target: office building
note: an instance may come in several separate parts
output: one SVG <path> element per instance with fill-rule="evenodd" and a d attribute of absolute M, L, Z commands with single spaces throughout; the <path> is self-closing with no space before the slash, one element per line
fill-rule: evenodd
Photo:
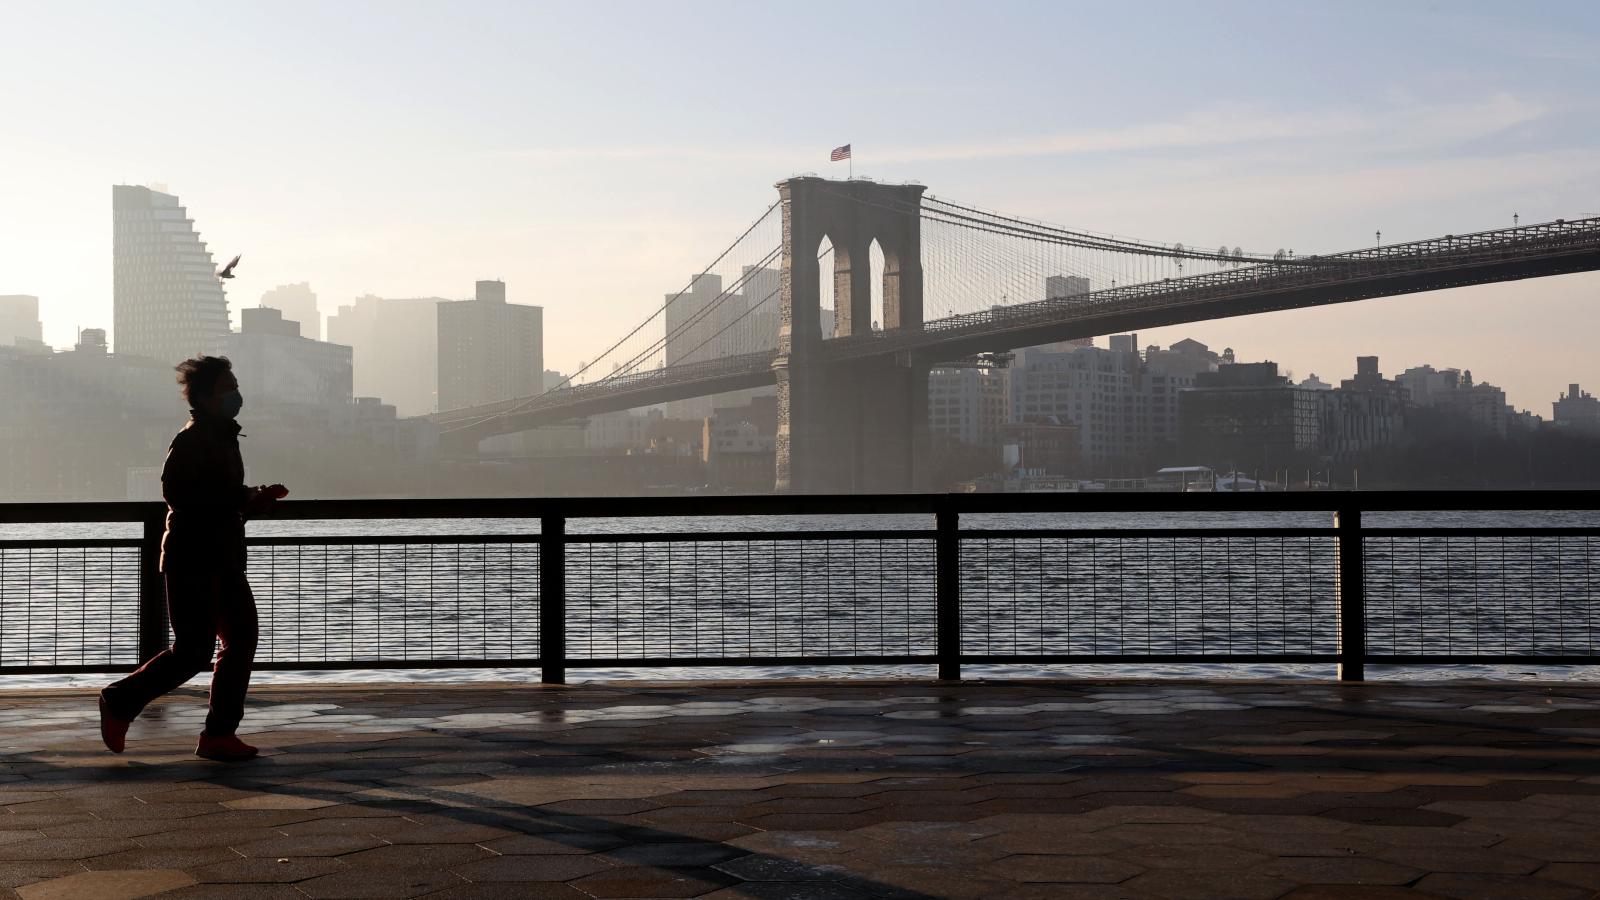
<path fill-rule="evenodd" d="M 930 371 L 928 410 L 930 434 L 977 447 L 995 447 L 999 444 L 1001 427 L 1008 421 L 1010 410 L 1007 370 L 969 367 L 957 368 L 937 368 Z"/>
<path fill-rule="evenodd" d="M 1280 468 L 1298 466 L 1320 457 L 1324 392 L 1296 387 L 1280 376 L 1275 362 L 1224 365 L 1214 372 L 1197 374 L 1195 387 L 1180 397 L 1181 449 L 1187 461 L 1221 470 L 1261 473 L 1264 477 Z"/>
<path fill-rule="evenodd" d="M 118 355 L 137 355 L 171 364 L 199 353 L 218 353 L 229 330 L 229 312 L 221 281 L 216 276 L 214 259 L 176 196 L 140 186 L 114 185 L 113 190 L 113 272 L 114 344 Z"/>
<path fill-rule="evenodd" d="M 281 310 L 284 319 L 299 323 L 301 336 L 314 340 L 322 340 L 322 316 L 319 309 L 316 296 L 307 282 L 277 286 L 262 295 L 259 306 Z"/>
<path fill-rule="evenodd" d="M 253 406 L 290 405 L 341 406 L 352 402 L 352 348 L 301 337 L 298 323 L 284 319 L 280 310 L 266 307 L 241 310 L 241 331 L 226 337 L 225 348 L 248 401 Z"/>
<path fill-rule="evenodd" d="M 1077 426 L 1083 463 L 1094 472 L 1136 472 L 1153 439 L 1149 417 L 1150 398 L 1143 389 L 1144 378 L 1138 353 L 1131 351 L 1131 339 L 1114 341 L 1117 350 L 1083 346 L 1062 352 L 1032 348 L 1023 351 L 1009 376 L 1010 422 L 1024 423 L 1053 417 L 1057 422 Z"/>
<path fill-rule="evenodd" d="M 327 321 L 327 341 L 353 348 L 353 388 L 357 396 L 376 397 L 396 407 L 399 417 L 423 416 L 437 411 L 438 303 L 447 302 L 440 298 L 392 299 L 368 295 L 356 299 L 353 304 L 341 305 Z"/>
<path fill-rule="evenodd" d="M 505 400 L 535 396 L 543 392 L 544 378 L 542 307 L 507 303 L 505 283 L 500 281 L 478 281 L 473 300 L 441 302 L 437 306 L 438 410 L 445 411 Z"/>

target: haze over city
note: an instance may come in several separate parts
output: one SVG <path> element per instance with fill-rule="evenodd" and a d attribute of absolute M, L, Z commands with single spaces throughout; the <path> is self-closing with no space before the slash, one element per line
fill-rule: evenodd
<path fill-rule="evenodd" d="M 1129 9 L 1101 4 L 880 4 L 852 9 L 853 27 L 838 28 L 836 12 L 743 4 L 468 5 L 296 4 L 268 7 L 179 3 L 150 7 L 86 4 L 8 5 L 0 17 L 0 118 L 9 123 L 0 158 L 0 292 L 38 295 L 47 344 L 71 346 L 77 327 L 112 327 L 107 185 L 161 183 L 180 197 L 218 260 L 246 254 L 227 295 L 234 318 L 276 284 L 310 282 L 326 315 L 360 295 L 464 298 L 476 279 L 503 278 L 511 301 L 544 306 L 547 367 L 568 372 L 662 301 L 773 200 L 772 183 L 799 171 L 844 177 L 828 149 L 851 142 L 855 174 L 885 182 L 922 181 L 932 192 L 1063 225 L 1160 241 L 1316 253 L 1477 230 L 1600 211 L 1600 156 L 1595 156 L 1600 14 L 1589 3 L 1541 4 L 1537 21 L 1497 4 L 1451 4 L 1451 14 L 1379 3 L 1318 7 L 1239 3 L 1218 10 L 1173 3 Z M 1376 354 L 1392 372 L 1422 363 L 1471 368 L 1540 416 L 1568 382 L 1600 383 L 1591 327 L 1600 277 L 1584 273 L 1145 331 L 1143 344 L 1189 337 L 1331 381 L 1350 375 L 1355 354 Z"/>
<path fill-rule="evenodd" d="M 1600 898 L 1600 119 L 1600 3 L 1379 0 L 849 0 L 567 0 L 0 0 L 0 895 L 26 900 L 172 898 L 1146 898 Z"/>

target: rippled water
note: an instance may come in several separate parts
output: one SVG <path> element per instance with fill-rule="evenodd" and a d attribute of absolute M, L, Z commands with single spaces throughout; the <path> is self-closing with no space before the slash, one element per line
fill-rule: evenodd
<path fill-rule="evenodd" d="M 1160 581 L 1154 555 L 1120 567 L 1115 595 L 1104 595 L 1094 554 L 1071 559 L 1048 543 L 1012 551 L 1010 571 L 990 560 L 977 579 L 967 576 L 967 624 L 969 652 L 1006 652 L 1025 638 L 1037 644 L 1019 652 L 1075 650 L 1126 642 L 1141 629 L 1188 643 L 1158 644 L 1127 652 L 1189 651 L 1252 626 L 1266 648 L 1328 652 L 1332 624 L 1302 609 L 1299 618 L 1260 621 L 1259 605 L 1234 601 L 1233 594 L 1254 600 L 1288 594 L 1287 555 L 1273 557 L 1274 566 L 1263 576 L 1259 558 L 1234 556 L 1222 549 L 1230 542 L 1211 539 L 1193 550 L 1207 574 L 1198 584 Z M 1599 571 L 1546 571 L 1556 565 L 1540 551 L 1510 558 L 1419 555 L 1416 573 L 1402 570 L 1410 561 L 1403 545 L 1396 548 L 1369 547 L 1369 585 L 1385 586 L 1373 569 L 1394 574 L 1389 586 L 1396 596 L 1373 617 L 1374 652 L 1407 652 L 1454 647 L 1458 630 L 1501 629 L 1512 641 L 1538 640 L 1543 624 L 1541 608 L 1528 604 L 1529 616 L 1497 615 L 1488 603 L 1469 620 L 1422 594 L 1404 594 L 1417 584 L 1448 592 L 1449 584 L 1480 583 L 1486 595 L 1516 579 L 1518 591 L 1554 583 L 1558 590 L 1542 600 L 1559 616 L 1581 607 L 1593 629 Z M 750 533 L 785 531 L 926 530 L 934 526 L 930 516 L 765 516 L 568 520 L 569 535 L 717 532 Z M 966 515 L 963 529 L 1007 528 L 1320 527 L 1332 524 L 1328 515 L 1314 513 L 1209 513 Z M 1332 676 L 1331 666 L 1270 664 L 1148 665 L 1077 664 L 1069 666 L 968 665 L 964 670 L 973 677 L 1265 677 L 1320 678 Z M 252 537 L 538 534 L 537 520 L 261 521 L 250 525 Z M 784 677 L 930 677 L 931 666 L 854 665 L 846 667 L 735 667 L 651 669 L 571 669 L 571 680 Z M 1368 513 L 1364 524 L 1373 527 L 1461 526 L 1600 526 L 1600 513 L 1531 511 L 1524 513 Z M 1600 679 L 1600 667 L 1541 667 L 1522 665 L 1369 667 L 1369 678 Z M 537 681 L 537 671 L 501 669 L 260 673 L 261 681 Z M 639 605 L 635 619 L 584 619 L 577 639 L 601 647 L 631 646 L 645 640 L 652 621 L 685 613 Z M 0 540 L 137 536 L 137 525 L 111 524 L 0 525 Z M 101 683 L 105 676 L 5 676 L 0 685 L 59 686 Z M 1403 633 L 1398 626 L 1384 648 L 1382 610 L 1424 622 L 1427 631 Z M 629 562 L 599 576 L 653 583 L 661 579 L 642 562 Z M 484 632 L 483 624 L 501 614 L 486 605 L 477 611 L 467 604 L 455 615 L 468 627 Z M 1168 591 L 1166 611 L 1125 602 L 1143 591 L 1148 595 Z M 253 566 L 253 580 L 270 592 L 281 575 Z M 849 606 L 848 591 L 860 589 L 860 573 L 852 571 L 836 602 Z M 1314 584 L 1309 592 L 1325 608 L 1330 582 Z M 1303 579 L 1329 578 L 1307 561 Z M 16 616 L 7 615 L 8 640 L 17 639 Z M 1221 608 L 1228 617 L 1206 619 L 1203 611 Z M 317 619 L 292 624 L 315 633 Z M 710 585 L 695 584 L 697 593 L 715 597 Z M 306 573 L 297 572 L 292 586 L 303 587 Z M 773 620 L 781 630 L 795 623 L 781 617 Z M 885 585 L 873 582 L 868 593 L 883 594 Z M 56 621 L 47 627 L 71 629 L 73 623 Z M 1016 601 L 1021 596 L 1037 597 L 1032 606 Z M 45 627 L 25 620 L 23 629 Z M 902 635 L 913 643 L 926 635 Z M 691 614 L 703 618 L 708 612 L 702 607 Z M 981 646 L 996 633 L 994 647 Z M 675 581 L 686 577 L 682 570 L 670 576 Z M 725 616 L 729 601 L 715 611 Z M 1187 560 L 1172 563 L 1187 571 Z M 697 571 L 692 579 L 713 577 Z M 1084 595 L 1082 585 L 1096 586 Z"/>

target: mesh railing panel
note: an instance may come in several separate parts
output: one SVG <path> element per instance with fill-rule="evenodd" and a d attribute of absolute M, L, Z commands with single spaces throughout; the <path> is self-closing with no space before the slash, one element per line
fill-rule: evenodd
<path fill-rule="evenodd" d="M 567 647 L 569 659 L 836 657 L 933 654 L 935 648 L 935 558 L 933 538 L 749 539 L 586 542 L 567 546 Z"/>
<path fill-rule="evenodd" d="M 536 542 L 431 542 L 419 543 L 277 543 L 251 546 L 249 578 L 257 601 L 261 627 L 257 659 L 264 662 L 531 660 L 539 655 L 539 558 Z"/>
<path fill-rule="evenodd" d="M 1368 654 L 1407 655 L 1600 655 L 1600 535 L 1484 536 L 1417 536 L 1365 537 L 1364 552 Z"/>
<path fill-rule="evenodd" d="M 134 541 L 120 546 L 34 546 L 0 542 L 0 668 L 59 666 L 109 666 L 137 664 L 140 578 L 140 550 Z"/>
<path fill-rule="evenodd" d="M 1324 654 L 1336 652 L 1336 543 L 1329 537 L 1165 537 L 1160 535 L 1104 537 L 967 537 L 961 542 L 963 652 L 974 655 L 1135 655 Z"/>

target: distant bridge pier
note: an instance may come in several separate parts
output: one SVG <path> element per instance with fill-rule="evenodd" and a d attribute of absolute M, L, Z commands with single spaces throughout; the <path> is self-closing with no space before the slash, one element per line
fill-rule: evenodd
<path fill-rule="evenodd" d="M 910 491 L 924 488 L 928 442 L 928 367 L 906 354 L 846 362 L 829 362 L 824 346 L 825 340 L 870 334 L 872 327 L 870 249 L 875 240 L 884 254 L 884 331 L 919 330 L 924 322 L 920 215 L 922 185 L 895 186 L 800 177 L 778 183 L 783 215 L 783 235 L 779 349 L 773 367 L 778 387 L 777 490 L 801 493 Z M 821 334 L 821 269 L 817 255 L 824 236 L 833 244 L 836 334 Z"/>

